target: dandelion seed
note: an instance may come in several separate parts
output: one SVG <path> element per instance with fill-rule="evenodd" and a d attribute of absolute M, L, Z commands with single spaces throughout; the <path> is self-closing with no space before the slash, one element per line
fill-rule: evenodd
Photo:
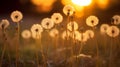
<path fill-rule="evenodd" d="M 54 13 L 51 17 L 51 19 L 55 22 L 53 23 L 58 24 L 62 22 L 63 20 L 63 16 L 59 13 Z"/>
<path fill-rule="evenodd" d="M 78 25 L 77 22 L 74 21 L 67 24 L 67 29 L 71 31 L 74 31 L 78 29 Z"/>
<path fill-rule="evenodd" d="M 120 16 L 119 15 L 115 15 L 111 18 L 113 19 L 112 22 L 113 24 L 118 25 L 120 24 Z"/>
<path fill-rule="evenodd" d="M 0 29 L 6 29 L 9 25 L 9 21 L 7 19 L 3 19 L 0 24 Z"/>
<path fill-rule="evenodd" d="M 66 5 L 65 7 L 64 5 L 63 12 L 64 14 L 68 16 L 74 15 L 73 14 L 75 11 L 74 7 L 70 5 Z"/>
<path fill-rule="evenodd" d="M 107 34 L 111 37 L 117 37 L 119 34 L 119 28 L 115 26 L 110 26 L 107 30 Z"/>
<path fill-rule="evenodd" d="M 29 39 L 31 36 L 31 32 L 28 30 L 24 30 L 21 34 L 21 36 L 25 39 Z"/>
<path fill-rule="evenodd" d="M 56 37 L 59 33 L 60 32 L 56 29 L 52 29 L 49 33 L 50 36 L 52 37 Z"/>
<path fill-rule="evenodd" d="M 87 30 L 85 33 L 87 37 L 88 35 L 88 39 L 91 38 L 95 37 L 94 36 L 94 32 L 91 30 Z"/>
<path fill-rule="evenodd" d="M 100 31 L 102 34 L 107 33 L 107 28 L 108 30 L 109 26 L 108 24 L 102 24 L 100 28 Z"/>
<path fill-rule="evenodd" d="M 23 14 L 19 11 L 15 10 L 17 11 L 13 11 L 11 14 L 11 18 L 13 22 L 18 22 L 22 20 L 23 16 Z"/>
<path fill-rule="evenodd" d="M 64 39 L 64 40 L 69 37 L 70 37 L 70 32 L 68 31 L 64 31 L 62 34 L 62 39 Z"/>
<path fill-rule="evenodd" d="M 97 25 L 99 23 L 99 19 L 95 16 L 89 16 L 86 20 L 86 24 L 89 26 L 93 27 Z"/>
<path fill-rule="evenodd" d="M 50 29 L 54 26 L 54 22 L 49 18 L 44 18 L 41 23 L 42 27 L 46 29 Z"/>

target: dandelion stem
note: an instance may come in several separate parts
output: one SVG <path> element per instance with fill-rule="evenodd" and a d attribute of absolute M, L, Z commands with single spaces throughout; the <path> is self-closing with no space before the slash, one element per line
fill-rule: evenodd
<path fill-rule="evenodd" d="M 18 41 L 17 39 L 18 43 L 16 45 L 16 67 L 18 67 L 18 60 L 19 56 L 18 58 L 19 54 L 18 56 L 19 43 L 19 39 L 20 31 L 20 26 L 18 21 L 17 23 L 17 37 Z"/>
<path fill-rule="evenodd" d="M 36 49 L 36 61 L 38 66 L 36 67 L 39 67 L 39 58 L 38 53 L 38 49 Z"/>
<path fill-rule="evenodd" d="M 1 30 L 3 31 L 3 37 L 4 39 L 3 44 L 4 42 L 3 46 L 1 58 L 1 62 L 0 60 L 1 64 L 0 62 L 0 67 L 2 67 L 2 63 L 5 51 L 6 51 L 6 45 L 7 47 L 6 42 L 6 38 L 5 29 Z"/>
<path fill-rule="evenodd" d="M 114 57 L 112 57 L 113 51 L 113 38 L 111 38 L 112 42 L 111 40 L 112 43 L 110 45 L 110 52 L 109 61 L 110 59 L 109 63 L 109 67 L 113 67 L 112 64 L 113 64 L 112 60 L 113 62 L 112 58 Z"/>
<path fill-rule="evenodd" d="M 43 47 L 41 43 L 41 37 L 40 39 L 40 47 L 42 56 L 43 60 L 42 58 L 44 65 L 44 67 L 48 67 L 46 65 L 47 61 L 43 52 Z"/>
<path fill-rule="evenodd" d="M 8 58 L 10 67 L 11 65 L 11 59 L 9 51 L 8 53 Z"/>
<path fill-rule="evenodd" d="M 6 48 L 6 44 L 4 44 L 1 57 L 1 62 L 0 67 L 2 67 L 2 63 L 4 55 Z"/>

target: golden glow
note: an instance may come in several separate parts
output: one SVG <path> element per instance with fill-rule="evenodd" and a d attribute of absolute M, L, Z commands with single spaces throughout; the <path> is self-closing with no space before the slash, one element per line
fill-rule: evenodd
<path fill-rule="evenodd" d="M 109 1 L 110 0 L 98 0 L 97 2 L 98 6 L 102 9 L 106 9 L 108 7 Z"/>
<path fill-rule="evenodd" d="M 85 14 L 83 13 L 84 7 L 82 6 L 80 6 L 73 3 L 72 0 L 61 0 L 62 4 L 64 5 L 68 5 L 68 4 L 74 7 L 76 12 L 76 14 L 75 12 L 76 17 L 81 17 Z"/>
<path fill-rule="evenodd" d="M 92 0 L 72 0 L 73 3 L 80 6 L 87 6 L 91 4 Z"/>
<path fill-rule="evenodd" d="M 51 11 L 53 4 L 56 0 L 31 0 L 31 3 L 36 6 L 37 7 L 35 7 L 38 12 L 47 12 Z"/>
<path fill-rule="evenodd" d="M 32 3 L 37 6 L 41 5 L 45 6 L 43 5 L 48 6 L 49 6 L 53 4 L 55 1 L 56 0 L 31 0 Z"/>
<path fill-rule="evenodd" d="M 61 0 L 62 4 L 65 5 L 70 4 L 71 5 L 72 4 L 71 0 Z"/>

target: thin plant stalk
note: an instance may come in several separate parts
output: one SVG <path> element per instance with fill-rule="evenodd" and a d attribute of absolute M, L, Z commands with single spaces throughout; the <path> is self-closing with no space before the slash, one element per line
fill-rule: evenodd
<path fill-rule="evenodd" d="M 36 61 L 38 66 L 36 67 L 39 67 L 39 58 L 38 53 L 38 49 L 36 49 L 35 53 L 36 57 Z"/>
<path fill-rule="evenodd" d="M 40 49 L 43 59 L 44 65 L 43 63 L 44 66 L 42 67 L 46 67 L 46 63 L 45 56 L 44 55 L 42 46 L 41 41 L 41 36 L 40 34 L 40 39 L 38 39 L 40 40 L 36 39 L 36 45 L 37 43 L 36 47 L 41 47 L 40 48 Z M 39 49 L 37 48 L 35 51 L 36 57 L 36 61 L 38 66 L 37 67 L 41 66 L 39 64 Z M 36 36 L 37 36 L 37 35 L 36 34 Z"/>
<path fill-rule="evenodd" d="M 96 57 L 97 60 L 96 67 L 99 67 L 99 63 L 98 65 L 99 61 L 98 63 L 99 59 L 98 61 L 99 57 L 99 50 L 97 42 L 96 45 L 96 49 L 97 53 L 96 51 L 97 55 L 97 59 Z"/>
<path fill-rule="evenodd" d="M 83 45 L 84 42 L 81 40 L 81 41 L 80 45 L 82 45 L 80 47 L 79 54 L 81 54 L 83 47 L 84 43 Z M 81 33 L 81 38 L 82 40 L 83 36 L 83 33 Z"/>
<path fill-rule="evenodd" d="M 6 44 L 5 40 L 4 38 L 4 40 L 3 43 L 4 41 L 2 52 L 1 59 L 0 63 L 1 61 L 0 66 L 1 67 L 2 67 L 2 63 L 5 51 L 6 47 L 6 46 L 5 42 Z M 5 30 L 3 28 L 3 36 L 5 39 L 6 34 L 5 36 Z"/>
<path fill-rule="evenodd" d="M 113 52 L 113 40 L 115 39 L 111 38 L 112 42 L 111 40 L 110 48 L 110 52 L 109 61 L 109 67 L 113 67 L 113 61 L 112 63 L 113 59 L 113 54 L 112 56 Z"/>
<path fill-rule="evenodd" d="M 81 53 L 83 49 L 84 45 L 84 41 L 82 39 L 80 45 L 81 45 L 80 48 L 78 55 L 78 57 Z M 83 32 L 81 35 L 81 40 L 83 37 Z M 82 63 L 82 67 L 84 67 L 83 61 Z"/>
<path fill-rule="evenodd" d="M 97 53 L 96 51 L 96 56 L 97 62 L 96 63 L 96 67 L 99 67 L 99 48 L 97 38 L 94 38 L 96 49 Z M 97 27 L 93 26 L 92 28 L 95 33 L 95 28 Z M 93 25 L 94 25 L 94 24 L 93 23 Z"/>
<path fill-rule="evenodd" d="M 105 40 L 104 45 L 104 51 L 106 55 L 107 51 L 107 38 L 105 33 L 104 38 L 105 39 L 104 42 Z"/>
<path fill-rule="evenodd" d="M 11 57 L 9 52 L 7 53 L 8 55 L 9 64 L 11 67 Z"/>
<path fill-rule="evenodd" d="M 1 62 L 0 60 L 1 64 L 0 62 L 0 67 L 2 67 L 2 63 L 3 59 L 7 46 L 7 38 L 5 32 L 5 30 L 3 30 L 3 35 L 4 39 L 3 43 L 4 42 L 2 51 L 1 58 Z M 9 64 L 11 64 L 11 62 L 9 52 L 8 55 Z"/>
<path fill-rule="evenodd" d="M 65 48 L 67 48 L 69 36 L 68 37 L 68 32 L 67 25 L 65 29 L 66 29 L 66 39 L 67 45 L 66 43 Z M 67 21 L 66 26 L 70 21 L 69 11 L 67 17 Z M 67 53 L 66 55 L 66 60 L 67 58 Z"/>
<path fill-rule="evenodd" d="M 16 63 L 15 61 L 16 67 L 18 67 L 18 65 L 19 53 L 18 54 L 19 50 L 19 40 L 20 30 L 20 26 L 18 21 L 17 24 L 17 40 L 18 38 L 17 42 L 18 42 L 16 45 Z"/>
<path fill-rule="evenodd" d="M 48 67 L 46 65 L 47 61 L 43 51 L 43 47 L 41 43 L 41 37 L 40 39 L 40 47 L 41 51 L 40 49 L 42 55 L 43 59 L 42 58 L 44 65 L 44 67 Z"/>
<path fill-rule="evenodd" d="M 39 59 L 38 48 L 36 47 L 39 47 L 38 40 L 39 39 L 36 39 L 35 38 L 36 46 L 35 53 L 36 59 L 37 67 L 39 67 Z M 36 31 L 36 38 L 37 38 L 38 35 L 39 35 Z M 41 38 L 41 37 L 40 36 L 40 38 Z"/>
<path fill-rule="evenodd" d="M 56 57 L 55 58 L 55 64 L 56 62 L 57 57 L 58 55 L 57 48 L 58 42 L 57 44 L 58 40 L 58 35 L 56 35 L 55 40 L 55 45 L 54 45 Z"/>
<path fill-rule="evenodd" d="M 72 31 L 72 35 L 73 37 L 71 47 L 71 57 L 75 56 L 74 55 L 74 51 L 75 41 L 75 34 L 74 33 L 76 32 Z M 74 62 L 72 58 L 72 67 L 74 67 Z"/>
<path fill-rule="evenodd" d="M 0 67 L 2 67 L 2 63 L 4 55 L 6 49 L 6 45 L 5 43 L 2 50 L 1 61 Z"/>

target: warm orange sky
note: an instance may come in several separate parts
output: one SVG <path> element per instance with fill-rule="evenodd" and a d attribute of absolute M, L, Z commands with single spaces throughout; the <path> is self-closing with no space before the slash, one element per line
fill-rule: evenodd
<path fill-rule="evenodd" d="M 19 10 L 25 14 L 29 15 L 33 14 L 31 15 L 41 15 L 39 16 L 43 15 L 42 16 L 46 15 L 44 16 L 48 15 L 48 16 L 55 12 L 58 12 L 63 13 L 62 10 L 64 6 L 61 2 L 63 0 L 57 0 L 53 1 L 54 0 L 40 0 L 43 1 L 52 1 L 50 2 L 46 3 L 48 2 L 41 3 L 43 4 L 41 5 L 40 6 L 38 2 L 39 7 L 32 2 L 32 0 L 1 0 L 0 3 L 0 15 L 9 14 L 13 11 L 15 10 Z M 84 12 L 86 15 L 87 16 L 91 15 L 95 15 L 99 17 L 104 20 L 105 23 L 106 21 L 106 19 L 110 21 L 109 17 L 110 19 L 113 15 L 118 14 L 120 15 L 120 4 L 119 0 L 108 0 L 109 2 L 107 8 L 103 9 L 101 9 L 101 5 L 100 5 L 97 3 L 95 1 L 99 1 L 98 0 L 94 0 L 94 1 L 92 4 L 91 6 L 93 7 L 86 7 L 84 11 Z M 46 8 L 50 11 L 45 11 L 47 10 L 44 8 Z M 54 4 L 49 4 L 52 2 Z M 50 6 L 49 8 L 49 5 L 53 7 L 51 8 Z M 48 5 L 48 6 L 44 6 L 44 5 Z M 67 1 L 65 2 L 69 3 Z M 68 0 L 69 1 L 71 0 Z"/>

